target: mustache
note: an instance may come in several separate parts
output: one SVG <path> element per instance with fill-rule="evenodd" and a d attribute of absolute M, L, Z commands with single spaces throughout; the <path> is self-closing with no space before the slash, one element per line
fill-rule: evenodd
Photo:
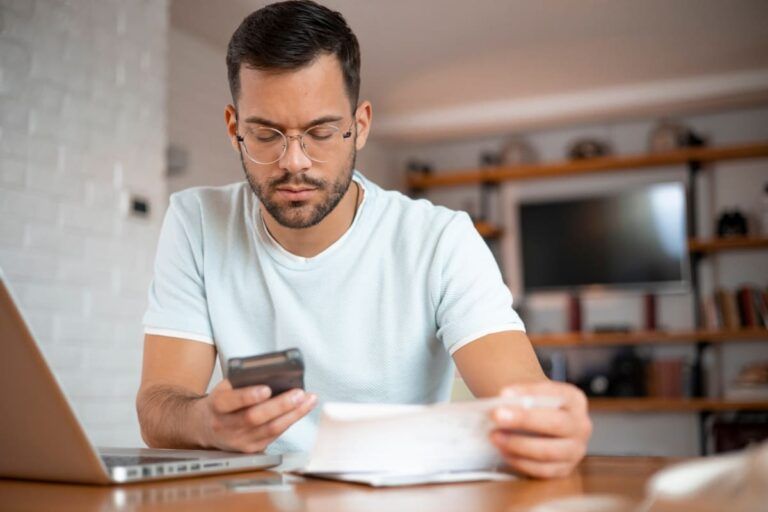
<path fill-rule="evenodd" d="M 269 184 L 270 189 L 274 190 L 281 186 L 290 185 L 306 185 L 315 188 L 325 188 L 325 181 L 310 177 L 305 174 L 295 174 L 286 172 L 278 178 L 271 180 Z"/>

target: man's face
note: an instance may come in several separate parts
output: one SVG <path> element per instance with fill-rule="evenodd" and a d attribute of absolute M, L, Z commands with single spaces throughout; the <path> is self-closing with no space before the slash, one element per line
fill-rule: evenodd
<path fill-rule="evenodd" d="M 337 206 L 349 187 L 356 157 L 357 127 L 344 84 L 341 66 L 334 55 L 322 55 L 311 64 L 301 69 L 280 72 L 256 70 L 243 66 L 240 71 L 240 96 L 235 120 L 233 107 L 228 107 L 227 114 L 230 136 L 254 133 L 260 127 L 268 126 L 278 129 L 289 136 L 301 134 L 319 120 L 324 120 L 338 128 L 336 149 L 321 163 L 309 159 L 296 139 L 289 140 L 286 152 L 278 161 L 270 164 L 258 164 L 253 162 L 240 150 L 241 159 L 247 179 L 253 191 L 271 216 L 281 225 L 295 229 L 311 227 L 319 223 Z M 340 134 L 350 130 L 353 136 L 343 140 Z"/>

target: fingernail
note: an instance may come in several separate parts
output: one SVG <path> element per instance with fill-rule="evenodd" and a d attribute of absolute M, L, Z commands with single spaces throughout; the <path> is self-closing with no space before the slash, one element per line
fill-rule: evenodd
<path fill-rule="evenodd" d="M 536 403 L 536 398 L 532 396 L 525 396 L 521 397 L 521 407 L 524 409 L 533 409 Z"/>
<path fill-rule="evenodd" d="M 307 404 L 314 405 L 317 401 L 317 395 L 313 394 L 308 394 L 305 401 Z"/>
<path fill-rule="evenodd" d="M 515 413 L 509 409 L 503 408 L 502 409 L 498 409 L 496 414 L 498 420 L 505 422 L 512 422 L 515 418 Z"/>
<path fill-rule="evenodd" d="M 252 391 L 252 396 L 257 399 L 264 398 L 268 397 L 270 395 L 271 391 L 269 387 L 265 386 L 256 386 Z"/>
<path fill-rule="evenodd" d="M 296 405 L 300 404 L 303 400 L 305 396 L 305 395 L 304 391 L 300 390 L 298 390 L 292 394 L 291 401 Z"/>
<path fill-rule="evenodd" d="M 501 393 L 502 398 L 503 397 L 512 397 L 519 396 L 519 392 L 516 389 L 512 388 L 504 388 Z"/>

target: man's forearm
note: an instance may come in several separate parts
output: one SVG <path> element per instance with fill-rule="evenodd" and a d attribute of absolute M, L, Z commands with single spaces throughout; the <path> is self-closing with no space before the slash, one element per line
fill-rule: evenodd
<path fill-rule="evenodd" d="M 460 374 L 469 388 L 476 397 L 487 397 L 496 396 L 506 386 L 515 384 L 547 381 L 530 342 L 525 333 L 517 331 L 505 331 L 484 336 L 458 349 L 453 356 Z"/>
<path fill-rule="evenodd" d="M 205 448 L 203 417 L 201 409 L 201 401 L 206 395 L 197 395 L 184 388 L 167 385 L 154 385 L 140 391 L 137 400 L 137 410 L 142 436 L 147 445 L 154 448 Z"/>

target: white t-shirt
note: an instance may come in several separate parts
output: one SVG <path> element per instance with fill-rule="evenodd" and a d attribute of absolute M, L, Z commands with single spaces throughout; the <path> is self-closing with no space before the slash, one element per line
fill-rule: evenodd
<path fill-rule="evenodd" d="M 300 347 L 305 360 L 305 388 L 319 396 L 320 403 L 334 401 L 404 403 L 432 403 L 449 399 L 454 367 L 450 355 L 467 343 L 493 332 L 525 330 L 491 253 L 466 214 L 431 204 L 426 200 L 413 200 L 398 192 L 383 190 L 356 171 L 353 177 L 363 188 L 364 197 L 351 227 L 338 241 L 314 258 L 301 258 L 286 251 L 268 233 L 259 214 L 258 200 L 247 183 L 189 189 L 172 195 L 160 236 L 148 309 L 144 317 L 145 332 L 215 344 L 223 369 L 229 358 Z M 295 424 L 270 446 L 270 451 L 308 450 L 313 442 L 319 410 L 317 406 L 312 414 Z"/>

